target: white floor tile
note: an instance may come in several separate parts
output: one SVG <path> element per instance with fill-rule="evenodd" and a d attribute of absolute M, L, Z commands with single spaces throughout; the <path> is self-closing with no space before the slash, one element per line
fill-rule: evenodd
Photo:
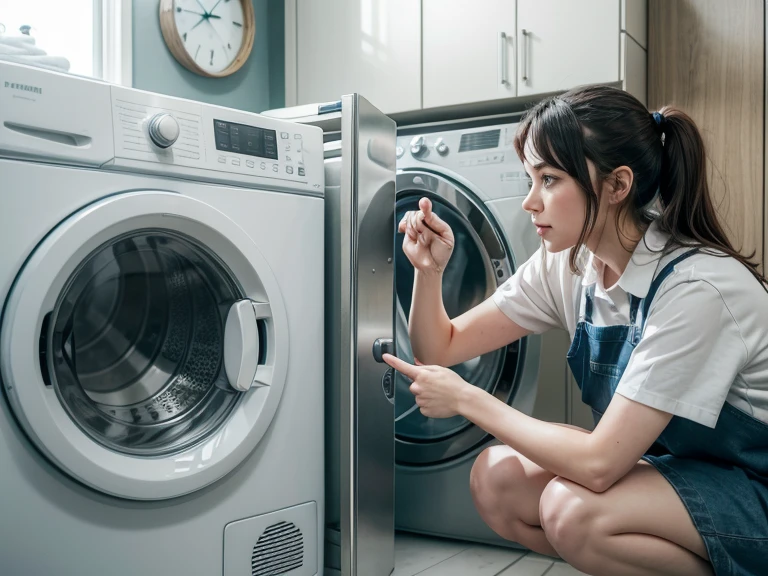
<path fill-rule="evenodd" d="M 543 576 L 553 566 L 553 559 L 549 559 L 544 556 L 529 554 L 524 557 L 502 572 L 497 576 Z"/>
<path fill-rule="evenodd" d="M 460 553 L 472 545 L 464 542 L 417 536 L 408 534 L 398 533 L 395 538 L 395 568 L 393 576 L 413 576 Z"/>
<path fill-rule="evenodd" d="M 556 562 L 550 570 L 546 574 L 546 576 L 589 576 L 582 572 L 577 570 L 571 566 L 564 562 Z"/>
<path fill-rule="evenodd" d="M 499 547 L 472 545 L 467 549 L 420 573 L 419 576 L 495 576 L 503 570 L 524 556 L 524 552 Z"/>
<path fill-rule="evenodd" d="M 459 541 L 398 532 L 395 538 L 395 569 L 392 576 L 559 576 L 588 576 L 564 562 L 544 555 L 526 551 Z"/>

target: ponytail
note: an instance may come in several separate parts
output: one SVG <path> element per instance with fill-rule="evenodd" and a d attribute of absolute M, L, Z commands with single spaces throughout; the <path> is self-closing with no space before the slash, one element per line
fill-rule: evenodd
<path fill-rule="evenodd" d="M 705 147 L 700 133 L 694 121 L 685 113 L 673 107 L 667 106 L 653 115 L 662 150 L 659 183 L 659 195 L 663 209 L 658 220 L 660 229 L 670 235 L 669 246 L 700 246 L 717 250 L 740 261 L 760 282 L 765 283 L 765 279 L 758 271 L 759 264 L 753 261 L 755 252 L 746 257 L 734 248 L 723 229 L 712 201 L 707 180 Z"/>
<path fill-rule="evenodd" d="M 632 187 L 620 209 L 619 218 L 630 217 L 642 231 L 655 219 L 660 229 L 670 237 L 664 251 L 680 246 L 707 248 L 719 256 L 730 256 L 742 263 L 768 291 L 765 278 L 758 272 L 758 263 L 752 261 L 756 253 L 741 255 L 727 238 L 711 199 L 707 180 L 705 147 L 697 126 L 687 114 L 669 105 L 652 114 L 632 95 L 615 87 L 592 85 L 574 89 L 564 94 L 543 100 L 529 111 L 519 125 L 514 143 L 517 154 L 524 161 L 525 144 L 529 138 L 542 161 L 572 176 L 584 193 L 586 201 L 586 218 L 579 240 L 570 255 L 570 268 L 575 273 L 582 272 L 577 262 L 582 246 L 596 224 L 599 199 L 589 174 L 587 160 L 594 165 L 598 179 L 606 179 L 617 167 L 628 166 L 634 174 Z"/>

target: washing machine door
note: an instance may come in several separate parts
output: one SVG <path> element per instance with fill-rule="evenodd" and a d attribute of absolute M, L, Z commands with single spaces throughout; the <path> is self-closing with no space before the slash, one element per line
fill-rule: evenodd
<path fill-rule="evenodd" d="M 454 318 L 483 302 L 515 271 L 515 261 L 494 218 L 481 201 L 465 187 L 445 176 L 427 171 L 402 171 L 397 176 L 396 223 L 410 210 L 417 210 L 420 197 L 431 198 L 434 212 L 450 226 L 455 236 L 455 246 L 450 260 L 443 274 L 442 292 L 444 305 L 449 317 Z M 399 465 L 414 466 L 434 465 L 461 458 L 489 440 L 488 434 L 461 416 L 443 419 L 432 419 L 422 415 L 409 388 L 410 381 L 397 372 L 396 377 L 395 408 L 396 460 Z M 506 403 L 513 403 L 522 371 L 527 343 L 525 338 L 504 348 L 493 351 L 451 368 L 468 382 L 484 389 Z M 396 316 L 396 345 L 398 357 L 413 362 L 413 356 L 408 335 L 408 323 L 413 289 L 414 269 L 402 250 L 403 234 L 397 233 L 395 250 Z"/>
<path fill-rule="evenodd" d="M 6 304 L 0 335 L 3 383 L 17 419 L 36 446 L 64 472 L 94 489 L 122 498 L 156 500 L 187 494 L 216 481 L 244 460 L 261 440 L 277 408 L 287 371 L 288 353 L 287 318 L 278 285 L 257 245 L 230 218 L 203 202 L 174 193 L 143 191 L 111 196 L 72 215 L 49 234 L 31 254 L 17 278 Z"/>

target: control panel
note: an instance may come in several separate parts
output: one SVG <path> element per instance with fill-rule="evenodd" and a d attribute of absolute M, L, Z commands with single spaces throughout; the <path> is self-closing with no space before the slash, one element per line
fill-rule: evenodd
<path fill-rule="evenodd" d="M 518 123 L 429 132 L 429 127 L 420 133 L 410 134 L 404 129 L 398 137 L 396 152 L 398 170 L 419 169 L 428 168 L 454 178 L 462 179 L 472 183 L 473 187 L 484 200 L 514 196 L 525 196 L 528 192 L 528 176 L 514 148 L 514 139 Z"/>
<path fill-rule="evenodd" d="M 0 156 L 36 158 L 75 165 L 155 174 L 188 179 L 321 195 L 324 191 L 323 136 L 320 128 L 265 116 L 109 84 L 101 81 L 0 61 Z"/>
<path fill-rule="evenodd" d="M 228 180 L 255 185 L 265 178 L 267 185 L 298 188 L 314 194 L 322 194 L 324 186 L 322 132 L 317 128 L 231 109 L 112 86 L 112 114 L 115 138 L 115 165 L 131 168 L 135 161 L 154 164 L 157 170 L 172 174 L 183 172 L 205 179 Z"/>

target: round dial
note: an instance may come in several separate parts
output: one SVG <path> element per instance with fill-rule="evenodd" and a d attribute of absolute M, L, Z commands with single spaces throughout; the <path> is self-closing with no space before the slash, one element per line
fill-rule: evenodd
<path fill-rule="evenodd" d="M 163 36 L 171 51 L 180 63 L 192 71 L 205 76 L 219 77 L 228 75 L 240 68 L 247 58 L 252 48 L 255 28 L 253 6 L 250 0 L 161 0 L 160 17 Z"/>
<path fill-rule="evenodd" d="M 179 137 L 180 131 L 180 127 L 177 120 L 167 113 L 158 113 L 150 119 L 147 128 L 150 138 L 154 144 L 161 148 L 167 148 L 173 145 Z"/>
<path fill-rule="evenodd" d="M 423 136 L 415 136 L 411 141 L 410 146 L 411 154 L 414 156 L 421 156 L 427 151 L 426 142 Z"/>

